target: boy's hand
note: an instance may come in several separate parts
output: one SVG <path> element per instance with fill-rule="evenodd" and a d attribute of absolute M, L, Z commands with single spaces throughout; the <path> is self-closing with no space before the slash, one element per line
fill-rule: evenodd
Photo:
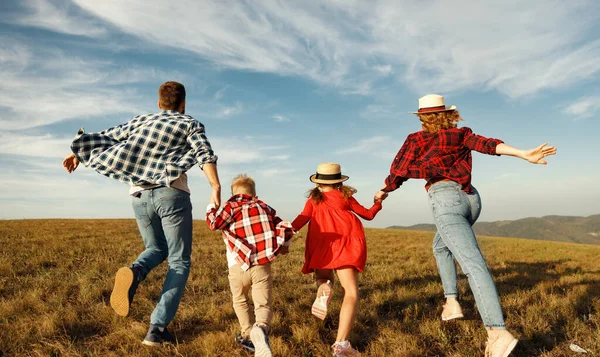
<path fill-rule="evenodd" d="M 380 191 L 377 192 L 374 197 L 374 203 L 379 203 L 386 199 L 388 197 L 388 193 L 380 190 Z"/>
<path fill-rule="evenodd" d="M 67 173 L 71 173 L 76 170 L 79 164 L 79 162 L 75 155 L 75 154 L 72 153 L 64 159 L 62 163 L 63 167 L 69 172 Z"/>

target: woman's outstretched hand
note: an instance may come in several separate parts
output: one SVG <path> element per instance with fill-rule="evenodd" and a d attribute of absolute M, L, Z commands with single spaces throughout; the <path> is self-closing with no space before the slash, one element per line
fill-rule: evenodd
<path fill-rule="evenodd" d="M 381 190 L 377 192 L 374 197 L 374 203 L 382 202 L 384 200 L 388 197 L 388 193 Z"/>
<path fill-rule="evenodd" d="M 537 147 L 529 150 L 525 150 L 523 153 L 524 157 L 523 158 L 529 162 L 535 164 L 540 164 L 544 165 L 548 163 L 543 159 L 548 156 L 556 154 L 557 150 L 554 146 L 547 146 L 549 143 L 545 143 Z"/>

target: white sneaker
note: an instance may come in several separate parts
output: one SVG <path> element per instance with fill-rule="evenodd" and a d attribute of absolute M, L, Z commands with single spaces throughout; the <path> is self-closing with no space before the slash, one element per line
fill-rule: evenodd
<path fill-rule="evenodd" d="M 250 338 L 255 348 L 255 356 L 260 357 L 272 357 L 272 352 L 270 347 L 269 340 L 264 331 L 262 327 L 256 324 L 255 324 L 250 332 Z"/>
<path fill-rule="evenodd" d="M 327 280 L 327 282 L 322 284 L 318 287 L 317 294 L 316 298 L 313 304 L 311 309 L 312 315 L 319 319 L 324 320 L 327 314 L 328 306 L 331 298 L 332 290 L 332 284 L 330 280 Z"/>
<path fill-rule="evenodd" d="M 505 330 L 495 330 L 499 332 L 494 337 L 490 336 L 486 344 L 485 357 L 508 357 L 512 351 L 515 347 L 518 341 L 511 333 Z"/>
<path fill-rule="evenodd" d="M 441 315 L 442 320 L 444 321 L 448 321 L 453 319 L 462 318 L 464 317 L 461 307 L 458 302 L 454 302 L 452 303 L 447 303 L 443 305 L 443 311 Z"/>

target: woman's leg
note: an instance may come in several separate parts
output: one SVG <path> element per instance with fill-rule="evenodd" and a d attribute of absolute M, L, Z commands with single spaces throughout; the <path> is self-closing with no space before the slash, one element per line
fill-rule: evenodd
<path fill-rule="evenodd" d="M 453 254 L 444 242 L 439 232 L 437 232 L 433 241 L 433 251 L 444 292 L 445 297 L 454 299 L 458 298 L 457 275 L 455 260 Z"/>
<path fill-rule="evenodd" d="M 481 316 L 486 327 L 491 327 L 495 329 L 506 329 L 495 285 L 479 247 L 472 229 L 470 220 L 474 219 L 471 204 L 474 197 L 469 195 L 462 191 L 460 185 L 453 182 L 440 182 L 433 185 L 428 192 L 431 207 L 436 225 L 441 238 L 456 259 L 467 276 Z M 473 195 L 478 195 L 476 191 Z"/>
<path fill-rule="evenodd" d="M 343 289 L 344 295 L 343 301 L 340 312 L 338 332 L 337 335 L 336 342 L 341 342 L 347 340 L 348 335 L 351 330 L 356 310 L 358 299 L 358 272 L 354 267 L 349 267 L 336 270 L 340 283 Z"/>

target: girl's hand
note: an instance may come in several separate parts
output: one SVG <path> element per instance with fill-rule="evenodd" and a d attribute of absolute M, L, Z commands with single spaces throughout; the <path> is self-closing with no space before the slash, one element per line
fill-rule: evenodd
<path fill-rule="evenodd" d="M 377 192 L 374 197 L 374 203 L 379 203 L 386 199 L 388 197 L 388 193 L 385 192 L 380 190 L 380 191 Z"/>
<path fill-rule="evenodd" d="M 523 158 L 529 162 L 535 164 L 540 164 L 544 165 L 548 163 L 542 158 L 552 155 L 556 155 L 557 149 L 553 146 L 547 146 L 548 143 L 545 143 L 535 148 L 530 150 L 525 150 L 523 153 Z"/>
<path fill-rule="evenodd" d="M 71 173 L 76 170 L 79 164 L 79 162 L 75 155 L 75 154 L 72 153 L 64 159 L 62 163 L 63 167 L 70 173 Z"/>

